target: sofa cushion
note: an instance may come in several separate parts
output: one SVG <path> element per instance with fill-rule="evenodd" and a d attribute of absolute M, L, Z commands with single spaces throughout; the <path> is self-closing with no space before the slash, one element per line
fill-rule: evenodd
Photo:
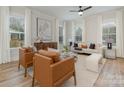
<path fill-rule="evenodd" d="M 100 52 L 96 49 L 92 49 L 86 48 L 88 49 L 83 49 L 83 52 L 86 53 L 93 54 L 91 53 L 96 53 Z"/>
<path fill-rule="evenodd" d="M 78 47 L 73 48 L 76 50 L 78 50 L 82 51 L 82 48 Z"/>
<path fill-rule="evenodd" d="M 44 56 L 46 56 L 52 58 L 52 59 L 54 63 L 60 61 L 60 54 L 54 51 L 50 51 L 42 50 L 37 51 L 40 52 L 38 53 Z"/>

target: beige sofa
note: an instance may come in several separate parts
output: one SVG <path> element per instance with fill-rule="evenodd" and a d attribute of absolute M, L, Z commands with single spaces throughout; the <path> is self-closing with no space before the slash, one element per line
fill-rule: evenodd
<path fill-rule="evenodd" d="M 79 47 L 80 49 L 79 50 L 75 50 L 75 48 L 74 47 L 70 49 L 74 52 L 78 53 L 82 53 L 90 54 L 95 53 L 99 53 L 103 55 L 103 47 L 98 45 L 96 45 L 95 49 L 90 49 L 89 46 L 87 48 L 83 48 Z"/>

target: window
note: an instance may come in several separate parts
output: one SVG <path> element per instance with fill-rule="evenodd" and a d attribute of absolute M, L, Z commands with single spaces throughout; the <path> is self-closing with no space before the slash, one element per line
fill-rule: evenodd
<path fill-rule="evenodd" d="M 59 44 L 61 50 L 63 46 L 63 27 L 61 26 L 59 26 Z"/>
<path fill-rule="evenodd" d="M 63 44 L 63 27 L 59 27 L 59 42 Z"/>
<path fill-rule="evenodd" d="M 110 23 L 108 24 L 104 24 L 103 27 L 102 37 L 102 41 L 103 45 L 107 45 L 108 42 L 112 43 L 113 46 L 116 46 L 116 25 L 114 23 Z"/>
<path fill-rule="evenodd" d="M 74 40 L 77 42 L 82 42 L 82 29 L 79 27 L 78 26 L 75 30 L 74 36 Z"/>
<path fill-rule="evenodd" d="M 20 16 L 10 16 L 10 20 L 9 18 L 10 22 L 10 27 L 9 25 L 10 33 L 10 48 L 15 48 L 20 47 L 24 45 L 24 17 Z"/>

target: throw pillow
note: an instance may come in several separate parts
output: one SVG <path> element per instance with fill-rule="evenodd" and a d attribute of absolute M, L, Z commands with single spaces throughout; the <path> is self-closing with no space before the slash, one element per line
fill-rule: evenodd
<path fill-rule="evenodd" d="M 81 48 L 87 48 L 87 44 L 81 44 Z"/>
<path fill-rule="evenodd" d="M 74 46 L 72 47 L 78 47 L 78 43 L 74 43 Z"/>
<path fill-rule="evenodd" d="M 95 49 L 95 44 L 93 43 L 91 43 L 89 47 L 91 49 Z"/>

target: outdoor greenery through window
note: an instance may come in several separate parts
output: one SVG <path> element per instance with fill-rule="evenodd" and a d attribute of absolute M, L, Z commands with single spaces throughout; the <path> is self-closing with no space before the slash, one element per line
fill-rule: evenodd
<path fill-rule="evenodd" d="M 106 26 L 106 23 L 103 27 L 102 38 L 103 45 L 107 45 L 107 43 L 112 43 L 113 46 L 116 46 L 116 27 L 114 23 L 112 23 L 108 24 Z"/>
<path fill-rule="evenodd" d="M 24 26 L 25 20 L 24 22 L 24 17 L 20 16 L 10 16 L 10 20 L 9 18 L 10 22 L 10 48 L 15 48 L 20 47 L 24 45 Z"/>

